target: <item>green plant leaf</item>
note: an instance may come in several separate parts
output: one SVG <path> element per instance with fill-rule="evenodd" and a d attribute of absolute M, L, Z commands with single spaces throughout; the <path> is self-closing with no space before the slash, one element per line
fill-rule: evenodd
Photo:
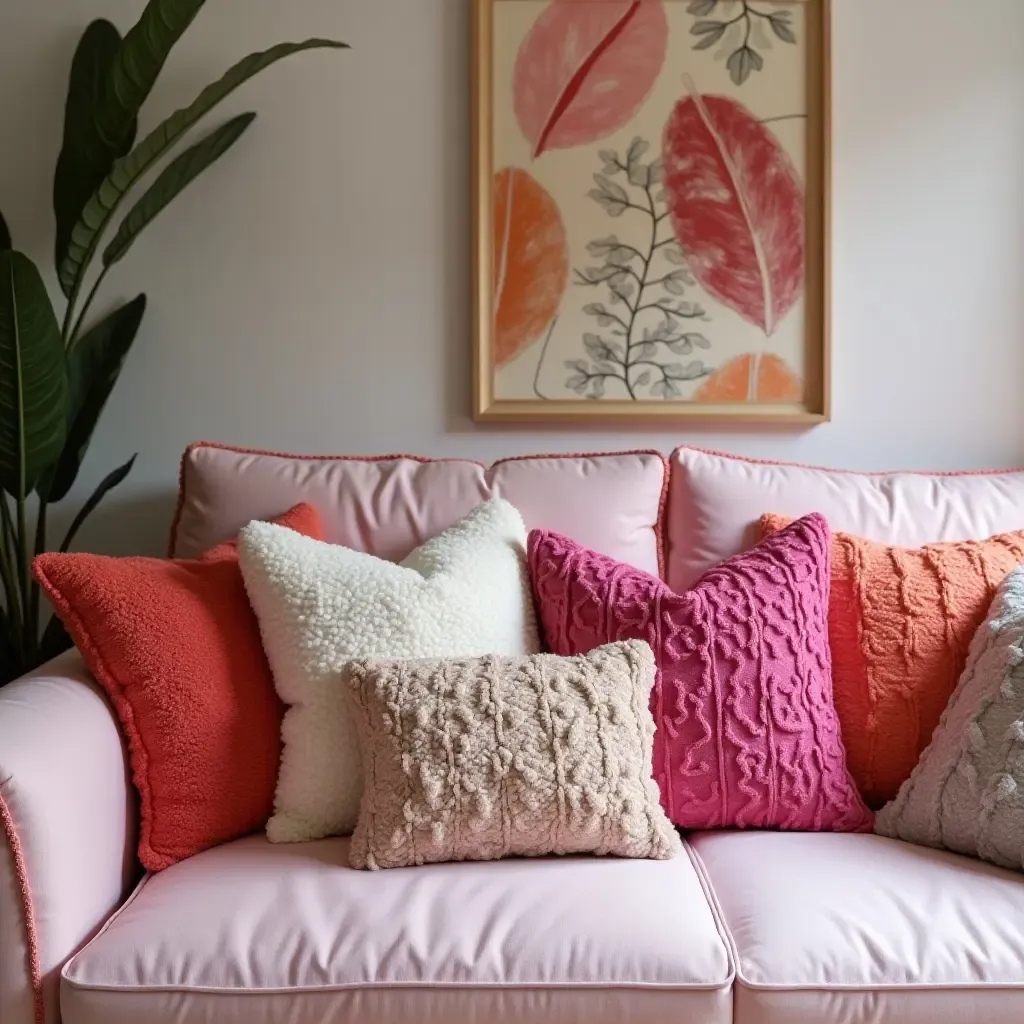
<path fill-rule="evenodd" d="M 331 40 L 313 38 L 300 43 L 283 43 L 244 58 L 227 71 L 223 77 L 203 90 L 192 104 L 175 112 L 148 135 L 127 155 L 115 162 L 113 169 L 87 204 L 74 230 L 68 252 L 57 272 L 67 295 L 74 292 L 92 259 L 102 234 L 128 192 L 149 169 L 168 152 L 186 132 L 225 98 L 248 80 L 275 62 L 297 52 L 317 48 L 348 48 L 346 44 Z"/>
<path fill-rule="evenodd" d="M 91 513 L 95 510 L 106 495 L 124 481 L 129 474 L 137 457 L 137 452 L 127 462 L 110 473 L 102 480 L 88 500 L 83 505 L 74 519 L 59 550 L 63 553 L 68 551 L 75 536 Z"/>
<path fill-rule="evenodd" d="M 126 151 L 131 145 L 131 140 L 125 145 L 125 139 L 131 131 L 137 114 L 150 93 L 171 50 L 203 6 L 204 0 L 149 0 L 138 21 L 125 35 L 110 67 L 102 99 L 95 112 L 95 126 L 98 137 L 108 149 Z"/>
<path fill-rule="evenodd" d="M 39 648 L 39 661 L 44 663 L 70 649 L 74 644 L 59 617 L 53 614 L 43 632 Z"/>
<path fill-rule="evenodd" d="M 232 146 L 256 117 L 256 113 L 245 113 L 233 118 L 206 136 L 202 140 L 183 152 L 167 165 L 122 221 L 114 237 L 103 253 L 103 264 L 108 267 L 123 258 L 144 228 L 164 210 L 183 190 Z"/>
<path fill-rule="evenodd" d="M 28 668 L 21 656 L 18 629 L 12 618 L 0 607 L 0 688 L 22 675 Z"/>
<path fill-rule="evenodd" d="M 37 268 L 27 257 L 15 250 L 0 252 L 0 487 L 15 497 L 28 495 L 47 466 L 59 457 L 65 439 L 68 396 L 65 356 L 59 328 L 47 292 Z"/>
<path fill-rule="evenodd" d="M 8 250 L 12 248 L 12 238 L 7 224 L 3 217 L 2 212 L 0 212 L 0 252 Z"/>
<path fill-rule="evenodd" d="M 63 143 L 57 162 L 53 186 L 53 205 L 56 223 L 55 265 L 59 266 L 66 253 L 72 231 L 88 200 L 112 168 L 114 161 L 130 150 L 135 138 L 136 122 L 134 117 L 130 119 L 115 146 L 108 146 L 99 135 L 95 118 L 109 79 L 110 72 L 121 43 L 120 32 L 108 21 L 101 19 L 92 22 L 82 35 L 72 61 L 65 107 Z"/>
<path fill-rule="evenodd" d="M 64 140 L 54 179 L 54 208 L 57 226 L 55 260 L 58 268 L 66 257 L 72 233 L 86 205 L 112 169 L 114 162 L 128 153 L 135 142 L 138 113 L 150 93 L 171 50 L 194 19 L 205 0 L 150 0 L 135 26 L 122 39 L 115 27 L 105 20 L 94 21 L 85 31 L 73 59 L 65 113 Z M 61 287 L 70 295 L 62 279 Z"/>
<path fill-rule="evenodd" d="M 115 310 L 85 333 L 67 352 L 67 369 L 69 393 L 66 440 L 59 458 L 42 476 L 36 488 L 41 498 L 49 503 L 58 502 L 64 498 L 74 483 L 97 423 L 116 382 L 135 338 L 146 308 L 146 296 L 142 294 Z"/>

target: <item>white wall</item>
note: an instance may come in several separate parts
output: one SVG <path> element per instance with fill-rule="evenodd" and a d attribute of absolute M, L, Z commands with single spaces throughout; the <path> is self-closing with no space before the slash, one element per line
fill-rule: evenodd
<path fill-rule="evenodd" d="M 80 493 L 137 449 L 141 456 L 131 480 L 84 535 L 81 543 L 110 550 L 160 549 L 170 512 L 179 452 L 200 437 L 295 451 L 362 453 L 401 450 L 484 458 L 531 450 L 570 450 L 690 442 L 758 455 L 862 468 L 983 467 L 1024 462 L 1024 1 L 1015 0 L 834 0 L 834 423 L 809 431 L 706 431 L 688 427 L 660 434 L 477 427 L 470 421 L 469 0 L 211 0 L 172 59 L 145 113 L 145 131 L 244 53 L 286 38 L 328 34 L 350 41 L 353 51 L 296 56 L 265 74 L 230 101 L 229 110 L 255 109 L 260 118 L 235 150 L 153 227 L 110 281 L 108 299 L 149 292 L 151 310 L 84 469 Z M 22 249 L 47 262 L 52 242 L 50 192 L 68 64 L 82 26 L 102 13 L 126 29 L 143 6 L 142 0 L 6 2 L 0 15 L 0 204 Z"/>

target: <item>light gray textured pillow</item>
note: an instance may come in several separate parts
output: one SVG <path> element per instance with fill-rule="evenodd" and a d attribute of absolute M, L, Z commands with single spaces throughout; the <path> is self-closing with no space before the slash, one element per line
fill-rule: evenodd
<path fill-rule="evenodd" d="M 911 775 L 897 795 L 876 817 L 876 831 L 882 835 L 971 855 L 1007 867 L 1024 870 L 1024 567 L 1014 570 L 1000 586 L 986 620 L 973 638 L 967 666 L 932 738 Z"/>
<path fill-rule="evenodd" d="M 682 847 L 662 808 L 651 768 L 654 724 L 648 705 L 654 678 L 654 657 L 646 642 L 631 641 L 604 646 L 581 658 L 545 655 L 437 660 L 363 660 L 348 664 L 343 678 L 360 739 L 365 787 L 351 849 L 352 867 L 376 869 L 437 862 L 584 852 L 666 860 Z"/>

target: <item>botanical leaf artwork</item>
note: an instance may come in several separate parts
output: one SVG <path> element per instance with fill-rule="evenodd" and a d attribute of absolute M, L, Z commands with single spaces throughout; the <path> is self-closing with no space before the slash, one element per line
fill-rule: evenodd
<path fill-rule="evenodd" d="M 494 361 L 498 367 L 505 365 L 544 333 L 555 318 L 568 282 L 569 263 L 565 230 L 558 208 L 552 198 L 530 174 L 520 169 L 508 168 L 497 174 L 494 185 Z"/>
<path fill-rule="evenodd" d="M 692 274 L 710 294 L 771 335 L 802 293 L 804 278 L 804 190 L 793 163 L 769 127 L 760 123 L 741 102 L 720 96 L 701 96 L 688 78 L 691 95 L 678 103 L 664 131 L 665 179 L 674 229 Z"/>
<path fill-rule="evenodd" d="M 726 66 L 732 80 L 738 87 L 747 82 L 753 72 L 763 71 L 765 66 L 763 51 L 772 47 L 772 37 L 785 43 L 796 45 L 797 39 L 792 22 L 792 11 L 772 3 L 761 3 L 754 0 L 690 0 L 688 12 L 698 17 L 690 31 L 698 39 L 693 45 L 694 50 L 705 50 L 722 43 L 721 54 L 727 54 Z"/>
<path fill-rule="evenodd" d="M 753 404 L 797 412 L 818 401 L 808 383 L 814 343 L 807 320 L 808 197 L 804 182 L 812 140 L 808 128 L 809 10 L 820 0 L 492 0 L 490 122 L 483 136 L 491 147 L 492 185 L 493 305 L 489 341 L 492 399 L 501 402 L 618 404 L 717 406 L 722 412 Z"/>
<path fill-rule="evenodd" d="M 667 29 L 663 0 L 554 0 L 537 20 L 519 51 L 514 74 L 515 113 L 521 129 L 531 146 L 534 159 L 548 150 L 573 147 L 598 141 L 629 123 L 647 97 L 662 68 L 666 53 Z"/>
<path fill-rule="evenodd" d="M 640 220 L 649 243 L 642 249 L 621 240 L 616 234 L 594 240 L 586 246 L 593 263 L 575 271 L 576 284 L 607 294 L 607 301 L 588 302 L 583 311 L 595 320 L 595 330 L 584 334 L 583 345 L 588 357 L 568 360 L 564 364 L 571 373 L 564 385 L 578 394 L 597 400 L 615 389 L 620 397 L 681 398 L 680 383 L 702 379 L 711 373 L 701 358 L 687 358 L 712 346 L 699 327 L 709 319 L 701 305 L 685 298 L 694 282 L 667 224 L 668 214 L 660 201 L 662 172 L 660 159 L 644 162 L 651 145 L 637 137 L 621 157 L 615 150 L 601 150 L 602 171 L 592 176 L 596 186 L 588 195 L 613 218 L 628 217 Z"/>

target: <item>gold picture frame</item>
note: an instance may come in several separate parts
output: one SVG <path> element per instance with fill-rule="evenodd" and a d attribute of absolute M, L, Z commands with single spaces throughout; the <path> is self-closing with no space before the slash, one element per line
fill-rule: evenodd
<path fill-rule="evenodd" d="M 711 421 L 813 426 L 831 417 L 830 256 L 831 247 L 830 0 L 473 0 L 474 419 L 483 422 Z"/>

